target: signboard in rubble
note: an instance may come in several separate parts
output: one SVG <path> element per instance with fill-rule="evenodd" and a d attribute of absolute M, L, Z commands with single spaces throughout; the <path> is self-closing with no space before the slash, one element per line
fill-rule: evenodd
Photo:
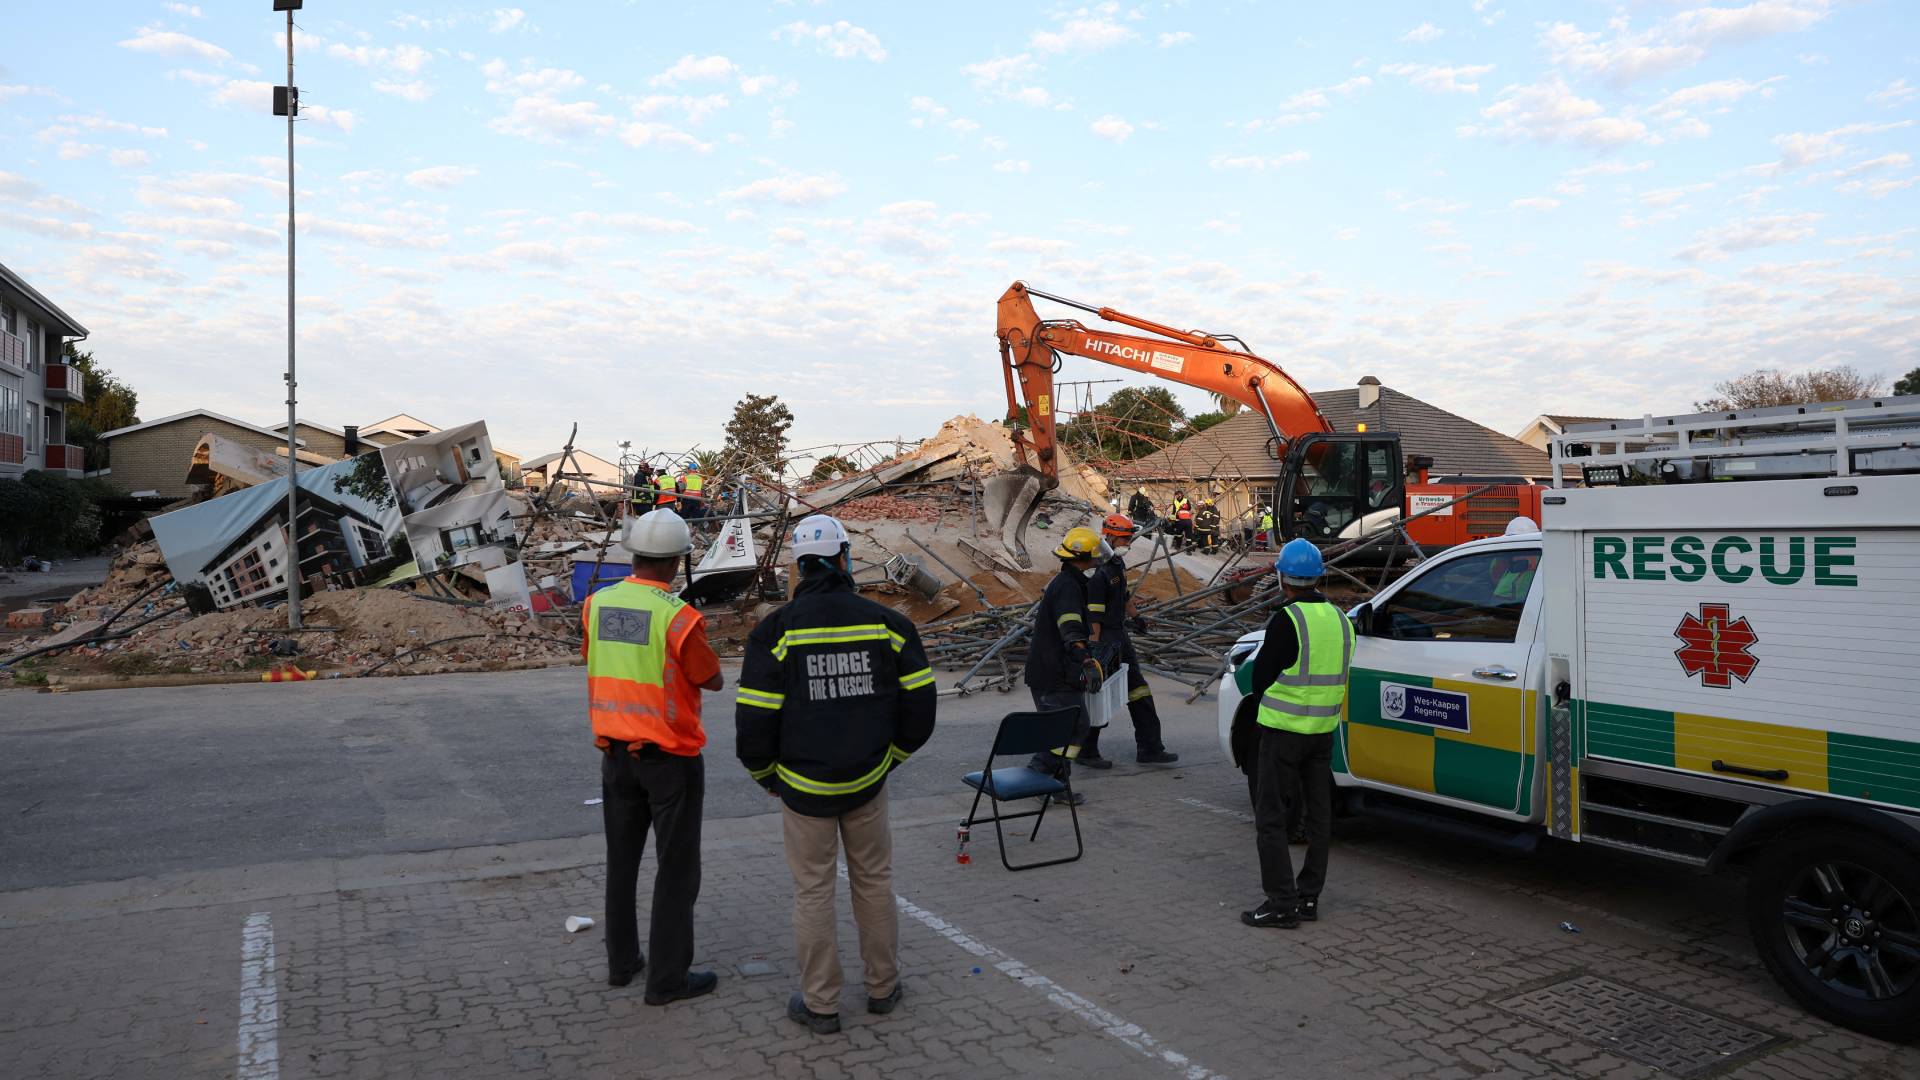
<path fill-rule="evenodd" d="M 293 574 L 308 593 L 361 587 L 385 579 L 470 565 L 493 581 L 499 572 L 503 594 L 524 605 L 526 592 L 509 502 L 483 421 L 391 445 L 298 474 L 294 519 L 289 527 L 285 486 L 278 482 L 261 483 L 151 519 L 155 537 L 176 582 L 210 609 L 280 601 Z M 518 588 L 510 587 L 508 576 L 518 577 Z"/>

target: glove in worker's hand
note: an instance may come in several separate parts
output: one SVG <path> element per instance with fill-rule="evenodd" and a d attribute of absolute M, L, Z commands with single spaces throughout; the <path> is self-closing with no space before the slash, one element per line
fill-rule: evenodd
<path fill-rule="evenodd" d="M 1106 680 L 1102 667 L 1096 659 L 1088 658 L 1083 662 L 1081 672 L 1082 690 L 1089 693 L 1097 692 Z"/>

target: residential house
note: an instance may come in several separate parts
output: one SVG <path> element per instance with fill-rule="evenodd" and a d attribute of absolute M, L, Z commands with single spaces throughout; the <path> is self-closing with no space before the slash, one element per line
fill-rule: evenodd
<path fill-rule="evenodd" d="M 1623 423 L 1619 418 L 1546 414 L 1541 414 L 1531 421 L 1514 437 L 1519 441 L 1544 452 L 1548 452 L 1552 437 L 1565 433 L 1569 426 L 1602 423 Z"/>
<path fill-rule="evenodd" d="M 306 591 L 357 586 L 370 579 L 368 568 L 393 558 L 381 523 L 353 509 L 302 487 L 297 492 L 295 526 L 298 572 Z M 204 564 L 203 577 L 217 608 L 228 608 L 285 592 L 289 544 L 285 502 L 276 500 L 268 504 L 258 519 Z"/>
<path fill-rule="evenodd" d="M 85 468 L 82 449 L 67 442 L 67 407 L 84 401 L 84 373 L 63 362 L 65 341 L 85 339 L 89 331 L 9 268 L 0 263 L 0 476 L 16 476 L 35 469 L 75 478 L 82 476 Z"/>
<path fill-rule="evenodd" d="M 196 450 L 208 435 L 215 435 L 262 452 L 285 454 L 284 424 L 279 432 L 201 408 L 109 431 L 99 436 L 108 449 L 108 468 L 101 472 L 130 493 L 152 492 L 182 500 L 206 493 L 207 476 L 197 482 L 188 475 L 194 464 Z M 302 462 L 311 460 L 303 453 Z"/>
<path fill-rule="evenodd" d="M 578 474 L 609 485 L 617 485 L 625 482 L 624 474 L 617 464 L 585 451 L 574 449 L 572 464 L 564 463 L 562 452 L 556 452 L 529 459 L 521 464 L 521 477 L 528 488 L 543 489 L 551 482 L 557 482 L 564 488 L 586 488 L 603 500 L 613 502 L 620 501 L 620 489 L 611 486 L 585 485 L 578 481 L 553 481 L 553 477 L 564 471 Z"/>
<path fill-rule="evenodd" d="M 1335 432 L 1398 433 L 1403 456 L 1432 458 L 1431 480 L 1450 478 L 1545 482 L 1551 477 L 1548 455 L 1511 437 L 1383 385 L 1370 375 L 1353 388 L 1311 394 Z M 1143 483 L 1158 506 L 1166 506 L 1177 487 L 1196 500 L 1217 489 L 1222 515 L 1230 520 L 1271 499 L 1271 490 L 1280 477 L 1282 463 L 1269 455 L 1270 432 L 1263 413 L 1243 408 L 1239 413 L 1205 431 L 1114 470 L 1119 501 L 1125 504 L 1126 492 Z"/>

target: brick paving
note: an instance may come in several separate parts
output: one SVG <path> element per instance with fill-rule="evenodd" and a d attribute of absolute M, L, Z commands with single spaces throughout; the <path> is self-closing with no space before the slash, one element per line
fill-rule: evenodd
<path fill-rule="evenodd" d="M 952 825 L 966 806 L 961 797 L 902 800 L 894 808 L 907 1002 L 889 1018 L 865 1015 L 857 973 L 850 972 L 842 1035 L 816 1038 L 784 1020 L 784 1001 L 795 985 L 787 921 L 790 890 L 773 815 L 709 822 L 696 963 L 722 973 L 718 994 L 661 1009 L 644 1006 L 639 988 L 607 988 L 600 930 L 565 934 L 566 914 L 600 915 L 597 839 L 344 861 L 323 874 L 297 865 L 0 894 L 0 1050 L 9 1078 L 234 1076 L 242 921 L 256 910 L 270 913 L 276 941 L 280 1077 L 856 1077 L 1027 1076 L 1429 1077 L 1506 1076 L 1652 1077 L 1662 1074 L 1597 1041 L 1551 1030 L 1499 1004 L 1520 993 L 1584 974 L 1641 989 L 1775 1036 L 1771 1045 L 1693 1075 L 1788 1078 L 1920 1077 L 1920 1050 L 1877 1042 L 1810 1018 L 1786 999 L 1747 951 L 1731 883 L 1564 849 L 1526 860 L 1467 849 L 1379 824 L 1357 823 L 1339 831 L 1322 921 L 1294 932 L 1245 929 L 1236 916 L 1257 897 L 1257 874 L 1239 777 L 1215 765 L 1174 772 L 1120 770 L 1085 782 L 1087 858 L 1072 865 L 1008 875 L 978 829 L 972 866 L 955 865 Z M 1051 816 L 1040 845 L 1068 841 L 1065 819 Z M 854 962 L 852 925 L 843 924 L 842 956 Z"/>

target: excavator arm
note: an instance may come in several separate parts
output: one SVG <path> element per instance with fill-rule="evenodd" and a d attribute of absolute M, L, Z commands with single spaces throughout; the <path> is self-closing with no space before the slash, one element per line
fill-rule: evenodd
<path fill-rule="evenodd" d="M 1026 406 L 1028 430 L 1014 440 L 1023 464 L 1037 469 L 1049 489 L 1057 483 L 1058 467 L 1053 394 L 1056 353 L 1085 357 L 1232 398 L 1264 417 L 1282 455 L 1288 443 L 1303 434 L 1333 431 L 1312 397 L 1277 365 L 1244 349 L 1229 347 L 1230 337 L 1170 327 L 1104 307 L 1098 308 L 1030 289 L 1017 281 L 998 299 L 998 332 L 1010 414 Z M 1104 320 L 1149 332 L 1153 337 L 1091 329 L 1075 320 L 1042 320 L 1032 304 L 1034 296 L 1089 312 Z"/>

